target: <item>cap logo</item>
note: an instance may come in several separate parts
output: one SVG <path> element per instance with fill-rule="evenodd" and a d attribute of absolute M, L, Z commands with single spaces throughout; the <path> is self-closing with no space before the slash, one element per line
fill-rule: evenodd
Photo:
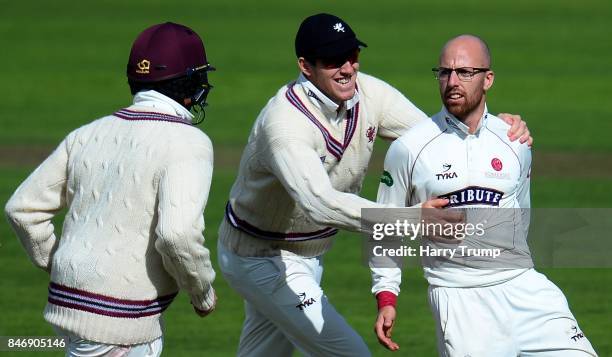
<path fill-rule="evenodd" d="M 345 32 L 345 29 L 342 23 L 336 23 L 333 27 L 334 30 L 338 32 Z"/>
<path fill-rule="evenodd" d="M 137 63 L 137 65 L 138 69 L 134 72 L 141 74 L 149 74 L 150 72 L 150 61 L 145 59 Z"/>

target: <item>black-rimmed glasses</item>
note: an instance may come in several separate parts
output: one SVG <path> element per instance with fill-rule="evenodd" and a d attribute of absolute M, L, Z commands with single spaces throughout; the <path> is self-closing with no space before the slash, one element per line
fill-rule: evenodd
<path fill-rule="evenodd" d="M 460 81 L 471 81 L 476 74 L 486 72 L 490 70 L 490 68 L 485 68 L 463 67 L 457 68 L 435 67 L 437 68 L 432 68 L 432 70 L 436 79 L 445 81 L 449 79 L 450 76 L 453 71 L 455 71 Z"/>

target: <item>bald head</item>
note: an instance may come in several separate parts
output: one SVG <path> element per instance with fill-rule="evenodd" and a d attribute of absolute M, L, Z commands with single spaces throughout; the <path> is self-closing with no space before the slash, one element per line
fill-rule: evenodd
<path fill-rule="evenodd" d="M 441 67 L 453 68 L 464 67 L 474 67 L 489 68 L 491 63 L 490 52 L 487 44 L 480 38 L 474 35 L 464 34 L 465 35 L 460 35 L 448 41 L 442 49 L 439 61 Z"/>

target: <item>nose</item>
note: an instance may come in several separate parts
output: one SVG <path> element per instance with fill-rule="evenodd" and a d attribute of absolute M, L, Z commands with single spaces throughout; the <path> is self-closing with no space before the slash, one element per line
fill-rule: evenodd
<path fill-rule="evenodd" d="M 459 85 L 460 80 L 459 80 L 457 72 L 454 70 L 452 70 L 449 75 L 447 83 L 449 84 L 447 85 L 454 87 Z"/>
<path fill-rule="evenodd" d="M 339 69 L 341 73 L 346 74 L 351 74 L 355 72 L 355 67 L 354 67 L 356 63 L 352 63 L 348 60 L 346 61 L 345 61 Z"/>

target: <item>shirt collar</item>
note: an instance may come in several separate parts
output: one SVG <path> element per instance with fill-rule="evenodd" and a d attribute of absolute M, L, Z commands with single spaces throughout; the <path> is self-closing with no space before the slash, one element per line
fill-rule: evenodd
<path fill-rule="evenodd" d="M 310 102 L 319 109 L 326 115 L 333 114 L 333 118 L 339 113 L 340 106 L 328 97 L 321 91 L 301 73 L 298 78 L 296 83 L 302 87 Z M 356 90 L 353 97 L 345 102 L 345 109 L 348 110 L 352 109 L 359 101 L 359 92 Z"/>
<path fill-rule="evenodd" d="M 178 116 L 191 122 L 194 116 L 183 106 L 174 100 L 154 90 L 147 90 L 145 91 L 141 91 L 134 95 L 133 104 L 140 107 L 154 108 L 155 111 Z"/>
<path fill-rule="evenodd" d="M 484 112 L 479 122 L 476 130 L 474 134 L 469 134 L 469 127 L 460 120 L 453 115 L 454 114 L 449 113 L 447 109 L 443 106 L 441 111 L 444 117 L 445 122 L 448 127 L 462 132 L 466 135 L 479 135 L 480 129 L 486 124 L 488 116 L 488 110 L 486 104 L 485 105 Z"/>

